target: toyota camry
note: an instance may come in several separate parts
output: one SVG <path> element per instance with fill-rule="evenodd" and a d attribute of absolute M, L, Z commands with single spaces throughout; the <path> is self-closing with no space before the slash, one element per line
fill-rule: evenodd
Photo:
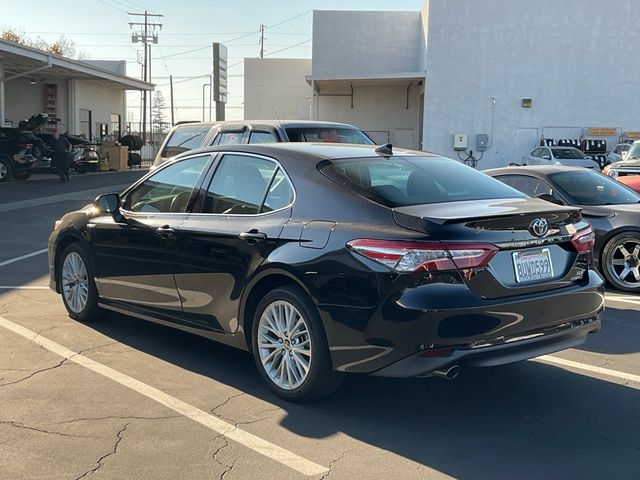
<path fill-rule="evenodd" d="M 60 294 L 70 317 L 82 321 L 101 319 L 107 309 L 185 330 L 252 352 L 261 378 L 281 397 L 296 401 L 320 397 L 333 391 L 347 372 L 397 377 L 455 377 L 461 367 L 495 366 L 580 345 L 589 333 L 598 331 L 603 304 L 602 279 L 592 266 L 593 231 L 578 209 L 529 198 L 513 188 L 456 161 L 427 153 L 372 146 L 303 144 L 217 146 L 188 152 L 147 175 L 122 193 L 101 195 L 93 204 L 58 219 L 49 241 L 50 286 Z"/>

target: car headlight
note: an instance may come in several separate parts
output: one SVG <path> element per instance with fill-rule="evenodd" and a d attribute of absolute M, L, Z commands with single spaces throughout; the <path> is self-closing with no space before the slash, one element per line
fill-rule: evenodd
<path fill-rule="evenodd" d="M 618 173 L 617 170 L 613 169 L 605 169 L 604 173 L 609 176 L 613 178 L 617 178 L 618 177 Z"/>

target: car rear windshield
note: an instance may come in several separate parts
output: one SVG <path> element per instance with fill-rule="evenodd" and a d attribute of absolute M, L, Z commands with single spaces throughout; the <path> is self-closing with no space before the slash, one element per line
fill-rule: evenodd
<path fill-rule="evenodd" d="M 361 131 L 353 128 L 310 127 L 293 127 L 285 129 L 288 137 L 291 142 L 309 142 L 332 143 L 363 144 L 368 145 L 372 145 L 373 141 Z"/>
<path fill-rule="evenodd" d="M 201 147 L 204 138 L 210 129 L 210 125 L 185 125 L 175 129 L 168 140 L 162 152 L 161 156 L 164 158 L 170 158 L 190 150 Z"/>
<path fill-rule="evenodd" d="M 526 198 L 522 193 L 474 169 L 454 160 L 441 157 L 395 157 L 389 158 L 377 157 L 357 159 L 334 160 L 322 162 L 319 166 L 320 171 L 333 180 L 351 190 L 377 203 L 391 208 L 415 205 L 506 198 Z"/>
<path fill-rule="evenodd" d="M 586 158 L 584 154 L 578 150 L 573 148 L 553 148 L 553 154 L 555 158 L 564 159 L 582 159 Z"/>
<path fill-rule="evenodd" d="M 633 204 L 640 203 L 640 196 L 614 179 L 601 173 L 586 169 L 584 170 L 574 170 L 549 174 L 551 180 L 567 194 L 574 199 L 577 204 L 588 206 Z"/>

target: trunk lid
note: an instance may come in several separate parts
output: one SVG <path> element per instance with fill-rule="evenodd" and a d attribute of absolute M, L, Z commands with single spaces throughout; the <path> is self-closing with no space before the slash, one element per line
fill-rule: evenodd
<path fill-rule="evenodd" d="M 486 267 L 461 271 L 470 290 L 485 298 L 500 298 L 566 287 L 585 280 L 588 263 L 587 256 L 578 254 L 571 244 L 571 239 L 575 232 L 589 226 L 582 219 L 579 209 L 551 204 L 541 200 L 529 198 L 512 198 L 488 200 L 454 202 L 393 208 L 394 220 L 399 226 L 426 234 L 429 239 L 449 243 L 465 242 L 479 244 L 492 244 L 500 249 Z M 542 235 L 534 234 L 532 223 L 540 220 L 546 221 L 547 231 Z M 541 261 L 544 265 L 540 273 L 536 273 Z"/>

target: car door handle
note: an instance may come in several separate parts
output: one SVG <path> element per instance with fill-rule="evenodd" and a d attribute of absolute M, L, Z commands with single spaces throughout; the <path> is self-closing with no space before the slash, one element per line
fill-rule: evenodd
<path fill-rule="evenodd" d="M 267 239 L 267 234 L 254 229 L 247 232 L 243 232 L 239 234 L 239 238 L 251 243 L 263 241 Z"/>
<path fill-rule="evenodd" d="M 175 232 L 173 228 L 172 228 L 168 225 L 164 225 L 160 227 L 158 227 L 155 231 L 155 233 L 163 237 L 171 237 L 175 235 Z"/>

